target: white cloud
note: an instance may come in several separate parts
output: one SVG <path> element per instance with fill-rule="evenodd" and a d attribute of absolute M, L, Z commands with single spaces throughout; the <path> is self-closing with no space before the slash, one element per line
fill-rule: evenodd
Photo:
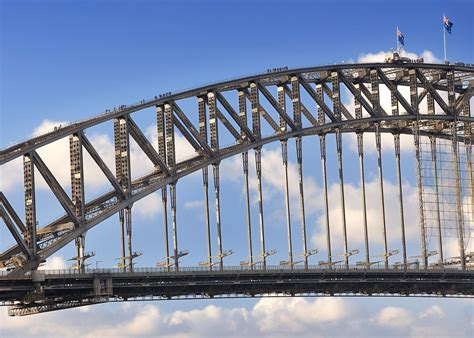
<path fill-rule="evenodd" d="M 308 328 L 326 324 L 324 323 L 339 321 L 351 315 L 351 310 L 346 301 L 339 298 L 319 298 L 309 301 L 303 298 L 266 298 L 259 301 L 254 307 L 252 311 L 252 315 L 255 320 L 260 331 L 266 333 L 273 333 L 282 334 L 289 333 L 308 332 Z"/>
<path fill-rule="evenodd" d="M 436 304 L 431 306 L 425 310 L 419 313 L 419 318 L 422 319 L 431 318 L 440 319 L 444 318 L 445 314 L 443 310 L 439 305 Z"/>
<path fill-rule="evenodd" d="M 70 171 L 69 138 L 66 137 L 38 149 L 37 152 L 56 178 L 63 188 L 70 187 Z M 87 193 L 91 196 L 95 196 L 109 185 L 104 175 L 85 149 L 84 152 L 84 165 L 85 187 Z M 0 169 L 0 189 L 5 192 L 11 191 L 23 183 L 23 169 L 22 159 L 18 158 L 4 165 Z M 88 137 L 90 142 L 113 173 L 115 173 L 115 165 L 114 144 L 112 139 L 109 135 L 102 133 L 91 133 Z M 153 171 L 153 164 L 135 142 L 131 138 L 131 162 L 132 174 L 134 178 L 144 175 Z M 194 150 L 182 135 L 176 135 L 175 141 L 176 145 L 176 157 L 178 162 L 191 157 L 196 154 Z M 45 120 L 33 130 L 32 137 L 41 135 L 51 131 L 60 126 L 65 126 L 69 122 L 61 121 Z M 146 130 L 146 134 L 149 138 L 153 146 L 157 148 L 156 126 L 149 126 Z M 35 174 L 37 188 L 44 189 L 50 189 L 39 173 Z"/>
<path fill-rule="evenodd" d="M 385 300 L 337 298 L 332 297 L 312 298 L 276 297 L 252 301 L 253 305 L 245 301 L 229 307 L 222 306 L 223 301 L 194 301 L 197 306 L 182 310 L 165 310 L 164 302 L 152 303 L 139 303 L 105 304 L 22 317 L 7 317 L 6 307 L 0 308 L 0 322 L 2 322 L 2 336 L 99 337 L 107 336 L 114 337 L 156 336 L 177 337 L 216 337 L 235 336 L 262 337 L 287 336 L 310 337 L 345 336 L 379 336 L 384 335 L 438 336 L 450 333 L 450 336 L 469 336 L 473 326 L 465 317 L 472 313 L 471 303 L 460 300 L 443 300 L 443 307 L 437 300 L 425 299 L 421 300 L 405 299 L 402 305 L 388 305 L 382 308 L 371 306 L 380 303 L 400 303 L 389 298 Z M 409 310 L 417 302 L 422 302 L 428 305 L 422 310 Z"/>
<path fill-rule="evenodd" d="M 264 201 L 269 201 L 280 196 L 285 190 L 284 169 L 281 154 L 281 150 L 272 148 L 262 148 L 262 185 Z M 308 215 L 316 213 L 323 206 L 320 197 L 321 190 L 317 184 L 315 178 L 310 176 L 303 176 L 306 212 Z M 289 193 L 291 201 L 292 215 L 295 219 L 301 219 L 301 214 L 299 211 L 299 176 L 296 162 L 288 161 L 288 169 Z M 224 180 L 236 182 L 240 185 L 243 181 L 242 158 L 240 154 L 229 159 L 222 161 L 221 166 L 221 179 Z M 258 200 L 257 190 L 258 188 L 255 168 L 255 157 L 253 152 L 249 152 L 249 187 L 252 191 L 252 202 L 257 204 Z M 246 189 L 242 184 L 242 195 Z"/>
<path fill-rule="evenodd" d="M 69 268 L 65 260 L 60 256 L 51 256 L 53 257 L 49 257 L 45 263 L 39 267 L 39 270 L 60 270 L 67 269 Z"/>
<path fill-rule="evenodd" d="M 21 157 L 11 161 L 1 166 L 0 167 L 0 191 L 7 192 L 14 190 L 15 187 L 23 182 L 23 163 Z"/>
<path fill-rule="evenodd" d="M 185 137 L 179 134 L 175 134 L 175 145 L 176 161 L 179 162 L 197 155 L 194 149 L 186 139 Z M 156 126 L 152 125 L 146 129 L 146 134 L 148 138 L 156 150 L 158 144 L 157 131 Z"/>
<path fill-rule="evenodd" d="M 387 57 L 392 57 L 392 51 L 380 51 L 376 53 L 369 53 L 360 55 L 357 62 L 361 63 L 384 62 Z M 416 59 L 422 57 L 425 63 L 441 63 L 440 59 L 436 58 L 432 52 L 428 50 L 423 51 L 420 55 L 412 52 L 408 52 L 402 49 L 400 56 L 412 59 Z"/>
<path fill-rule="evenodd" d="M 132 209 L 134 214 L 135 215 L 142 219 L 147 220 L 153 219 L 157 214 L 162 213 L 162 205 L 161 192 L 155 192 L 141 199 L 135 203 Z"/>
<path fill-rule="evenodd" d="M 373 319 L 376 324 L 382 326 L 397 328 L 398 327 L 406 327 L 410 325 L 413 321 L 413 315 L 407 310 L 401 307 L 397 307 L 389 306 L 381 310 Z"/>
<path fill-rule="evenodd" d="M 240 335 L 244 334 L 249 323 L 249 314 L 247 309 L 238 307 L 229 309 L 224 308 L 213 305 L 209 305 L 201 309 L 195 309 L 188 311 L 176 311 L 167 318 L 166 323 L 170 331 L 177 336 L 197 337 L 202 336 L 217 336 Z"/>
<path fill-rule="evenodd" d="M 393 135 L 389 133 L 381 133 L 381 146 L 382 154 L 386 154 L 389 153 L 391 157 L 394 157 L 395 146 L 394 139 Z M 363 134 L 363 138 L 364 154 L 376 154 L 376 148 L 375 133 L 369 133 L 367 132 Z M 415 148 L 414 147 L 414 137 L 411 135 L 405 135 L 400 135 L 400 148 L 401 152 L 403 152 L 414 155 Z M 349 145 L 349 149 L 354 152 L 358 152 L 357 135 L 353 133 L 348 133 L 344 139 L 344 143 Z"/>
<path fill-rule="evenodd" d="M 156 306 L 150 305 L 146 305 L 139 308 L 139 311 L 133 317 L 118 324 L 110 325 L 92 330 L 91 332 L 85 333 L 84 337 L 102 337 L 106 336 L 115 337 L 151 335 L 156 335 L 159 331 L 159 325 L 161 318 L 160 311 Z"/>
<path fill-rule="evenodd" d="M 193 200 L 191 201 L 186 201 L 184 204 L 184 208 L 189 209 L 202 208 L 204 205 L 204 201 L 202 200 Z"/>
<path fill-rule="evenodd" d="M 349 250 L 356 249 L 362 251 L 364 240 L 362 203 L 362 191 L 360 185 L 345 184 L 344 188 L 347 234 L 349 241 Z M 389 243 L 389 250 L 397 249 L 401 252 L 400 244 L 401 232 L 400 218 L 399 213 L 398 186 L 384 179 L 384 191 L 387 232 Z M 382 217 L 379 180 L 375 178 L 374 180 L 366 182 L 366 199 L 369 240 L 371 245 L 383 243 L 382 228 Z M 407 239 L 414 238 L 418 235 L 418 225 L 417 189 L 406 182 L 403 185 L 405 226 Z M 334 243 L 342 243 L 342 219 L 339 184 L 333 184 L 328 188 L 329 211 L 331 230 L 331 237 Z M 325 230 L 314 233 L 312 240 L 315 247 L 320 248 L 326 248 L 326 235 Z M 325 216 L 321 215 L 317 221 L 319 229 L 325 229 Z M 332 254 L 342 254 L 342 248 L 339 253 L 335 247 Z M 383 252 L 374 252 L 371 254 L 380 254 Z"/>

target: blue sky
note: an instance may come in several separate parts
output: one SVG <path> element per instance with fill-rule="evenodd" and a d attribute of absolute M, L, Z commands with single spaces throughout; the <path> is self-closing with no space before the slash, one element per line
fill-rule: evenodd
<path fill-rule="evenodd" d="M 140 1 L 0 1 L 0 148 L 31 136 L 35 129 L 53 128 L 55 121 L 73 121 L 96 115 L 108 108 L 133 102 L 165 92 L 179 90 L 246 74 L 265 72 L 267 68 L 286 66 L 297 67 L 363 60 L 364 55 L 389 50 L 395 46 L 397 25 L 404 34 L 406 51 L 420 55 L 429 50 L 438 60 L 443 58 L 442 13 L 446 14 L 454 24 L 453 34 L 448 36 L 448 60 L 473 63 L 473 1 Z M 367 312 L 366 319 L 354 317 L 359 326 L 367 324 L 376 332 L 383 329 L 383 311 L 389 307 L 388 316 L 409 317 L 417 316 L 424 321 L 450 317 L 460 335 L 471 332 L 472 303 L 453 300 L 410 300 L 390 299 L 368 300 L 343 300 L 341 305 Z M 222 196 L 224 249 L 235 249 L 236 255 L 228 260 L 234 265 L 245 258 L 244 205 L 240 175 L 236 180 L 231 173 L 240 172 L 240 158 L 222 162 Z M 181 248 L 190 250 L 194 257 L 183 260 L 186 266 L 205 259 L 205 245 L 196 246 L 193 237 L 183 235 L 192 232 L 204 239 L 203 213 L 195 206 L 202 202 L 201 176 L 195 175 L 180 181 L 178 187 L 178 214 Z M 162 256 L 160 199 L 155 195 L 143 208 L 143 214 L 134 214 L 134 248 L 145 252 L 138 262 L 138 266 L 153 266 Z M 304 139 L 305 176 L 308 211 L 307 220 L 311 248 L 320 244 L 321 207 L 317 200 L 321 185 L 318 144 L 315 138 Z M 263 183 L 267 224 L 268 248 L 279 247 L 279 252 L 273 263 L 285 258 L 286 248 L 282 190 L 270 177 Z M 183 325 L 192 328 L 191 314 L 212 304 L 217 306 L 219 315 L 232 317 L 239 307 L 258 313 L 261 302 L 242 300 L 213 302 L 165 302 L 152 305 L 160 309 L 165 326 L 170 327 L 169 319 L 181 309 L 189 314 Z M 113 217 L 88 233 L 87 249 L 96 251 L 100 266 L 112 266 L 119 254 L 117 217 Z M 354 200 L 358 198 L 358 172 L 356 152 L 353 148 L 344 154 L 349 164 L 345 173 L 347 181 L 346 198 Z M 39 223 L 44 224 L 63 213 L 46 188 L 39 193 Z M 129 308 L 112 304 L 93 308 L 92 312 L 99 318 L 115 308 L 123 316 L 157 315 L 148 305 L 138 304 Z M 396 197 L 393 155 L 384 153 L 384 166 L 388 201 Z M 96 146 L 107 145 L 111 138 L 112 125 L 108 124 L 88 131 Z M 3 189 L 16 208 L 22 210 L 22 194 L 21 181 Z M 370 183 L 377 182 L 375 154 L 368 150 L 366 179 Z M 278 143 L 265 148 L 264 159 L 268 169 L 280 158 Z M 297 199 L 293 200 L 295 252 L 301 247 Z M 153 111 L 136 114 L 137 122 L 146 130 L 153 122 Z M 405 151 L 404 170 L 414 172 L 409 146 Z M 63 321 L 77 309 L 60 314 L 47 314 L 50 321 Z M 60 263 L 74 254 L 70 245 L 57 254 Z M 258 241 L 258 221 L 255 202 L 253 206 L 254 244 Z M 394 334 L 412 334 L 416 331 L 389 325 Z M 0 245 L 2 249 L 11 242 L 2 226 Z M 414 195 L 414 183 L 408 176 L 405 183 L 408 196 Z M 337 201 L 337 175 L 329 177 Z M 249 334 L 264 335 L 269 332 L 256 326 Z M 397 247 L 398 228 L 393 226 L 393 248 Z M 295 160 L 294 141 L 289 146 L 293 169 Z M 342 325 L 341 316 L 330 323 L 335 330 Z M 87 333 L 101 328 L 101 322 L 87 327 Z M 7 327 L 7 334 L 16 334 L 16 323 Z M 3 185 L 17 178 L 2 174 Z M 442 309 L 424 317 L 423 313 L 437 306 Z M 102 184 L 99 190 L 90 192 L 90 197 L 108 189 Z M 60 164 L 61 158 L 50 156 L 50 164 Z M 372 253 L 381 254 L 381 246 L 375 243 Z M 331 154 L 329 168 L 335 169 L 335 157 Z M 396 223 L 394 210 L 387 222 Z M 302 309 L 312 310 L 313 299 Z M 355 214 L 359 202 L 350 202 Z M 349 150 L 353 139 L 344 138 Z M 374 222 L 373 229 L 380 236 L 378 224 Z M 374 183 L 372 189 L 374 197 L 379 191 Z M 360 327 L 359 335 L 370 334 Z M 401 326 L 414 324 L 408 319 Z M 155 326 L 151 332 L 162 332 Z M 150 232 L 158 239 L 150 240 Z M 308 325 L 308 333 L 316 327 Z M 213 213 L 212 190 L 210 204 Z M 103 328 L 110 324 L 104 319 Z M 323 255 L 313 260 L 324 260 Z M 333 139 L 328 146 L 334 148 Z"/>

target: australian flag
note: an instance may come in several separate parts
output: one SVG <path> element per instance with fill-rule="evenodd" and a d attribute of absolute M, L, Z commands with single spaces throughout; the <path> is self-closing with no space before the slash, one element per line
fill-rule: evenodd
<path fill-rule="evenodd" d="M 397 26 L 397 37 L 399 42 L 403 47 L 404 45 L 404 36 L 400 30 L 399 30 Z"/>
<path fill-rule="evenodd" d="M 447 33 L 451 34 L 451 31 L 453 24 L 445 15 L 443 20 L 444 24 L 444 28 L 449 32 Z"/>

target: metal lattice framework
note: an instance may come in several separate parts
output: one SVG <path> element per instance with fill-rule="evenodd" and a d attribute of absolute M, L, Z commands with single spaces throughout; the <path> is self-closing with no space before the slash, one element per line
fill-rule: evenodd
<path fill-rule="evenodd" d="M 472 204 L 472 126 L 474 121 L 469 102 L 473 94 L 474 68 L 470 66 L 402 62 L 396 63 L 351 64 L 276 71 L 215 84 L 174 94 L 168 93 L 134 105 L 120 107 L 93 118 L 68 125 L 0 151 L 0 165 L 5 164 L 19 157 L 23 157 L 25 204 L 25 217 L 21 218 L 0 191 L 0 215 L 17 244 L 0 252 L 0 266 L 8 269 L 8 278 L 20 278 L 70 242 L 75 241 L 77 249 L 77 269 L 85 272 L 85 233 L 112 215 L 119 214 L 122 234 L 122 248 L 121 267 L 123 271 L 133 272 L 133 259 L 139 254 L 132 250 L 132 227 L 131 210 L 134 203 L 161 188 L 164 210 L 168 209 L 168 186 L 171 212 L 171 228 L 164 212 L 164 237 L 165 261 L 162 267 L 167 271 L 180 271 L 179 258 L 188 253 L 179 249 L 176 216 L 176 185 L 180 178 L 202 169 L 205 197 L 208 260 L 205 264 L 210 270 L 216 265 L 224 271 L 224 257 L 232 253 L 223 249 L 220 206 L 219 164 L 224 159 L 241 153 L 246 190 L 248 234 L 248 261 L 241 264 L 252 269 L 259 262 L 259 270 L 266 271 L 268 256 L 274 252 L 266 249 L 262 188 L 261 151 L 263 145 L 280 141 L 285 173 L 287 227 L 288 231 L 288 262 L 281 262 L 292 268 L 295 264 L 291 238 L 290 201 L 288 190 L 288 139 L 295 138 L 299 180 L 300 209 L 302 214 L 303 262 L 305 270 L 310 268 L 308 258 L 316 252 L 308 249 L 306 233 L 304 191 L 302 168 L 302 136 L 319 135 L 325 206 L 325 229 L 327 233 L 327 260 L 322 264 L 331 268 L 336 263 L 332 254 L 326 171 L 326 135 L 335 133 L 340 188 L 344 254 L 342 266 L 349 269 L 351 252 L 346 229 L 342 134 L 354 132 L 357 136 L 365 236 L 365 260 L 359 264 L 368 270 L 371 266 L 367 228 L 363 133 L 375 133 L 382 204 L 382 219 L 384 242 L 383 264 L 386 271 L 394 267 L 389 262 L 390 253 L 387 243 L 381 148 L 381 133 L 393 133 L 397 166 L 402 238 L 403 261 L 396 267 L 405 269 L 409 267 L 405 238 L 402 183 L 400 160 L 400 134 L 408 134 L 414 137 L 420 216 L 421 269 L 428 269 L 454 265 L 465 271 L 470 267 L 473 255 L 465 250 L 465 224 L 462 211 L 457 214 L 457 233 L 459 244 L 459 258 L 449 262 L 444 260 L 440 246 L 438 265 L 430 266 L 426 238 L 420 138 L 428 137 L 435 148 L 437 140 L 451 141 L 454 157 L 462 147 L 466 159 L 468 178 L 460 179 L 457 156 L 454 171 L 458 210 L 463 196 L 462 182 L 468 182 Z M 72 196 L 67 194 L 38 153 L 38 149 L 63 138 L 69 138 Z M 66 212 L 49 224 L 37 228 L 34 170 L 40 173 Z M 115 175 L 105 163 L 85 134 L 86 129 L 113 120 L 115 153 Z M 85 201 L 83 157 L 84 150 L 90 155 L 114 189 L 90 201 Z M 260 251 L 255 257 L 251 234 L 249 194 L 249 166 L 248 151 L 254 149 L 258 192 Z M 131 178 L 130 136 L 155 166 L 154 171 L 137 179 Z M 153 146 L 134 120 L 131 114 L 155 106 L 158 144 Z M 217 255 L 212 255 L 209 213 L 209 166 L 211 166 L 216 204 Z M 180 162 L 176 160 L 175 130 L 186 138 L 196 152 L 194 157 Z M 391 96 L 391 111 L 384 110 L 380 98 L 381 87 L 387 88 Z M 184 112 L 179 101 L 195 97 L 197 112 Z M 235 139 L 234 144 L 224 147 L 220 145 L 218 133 L 223 130 Z M 353 103 L 349 109 L 342 102 L 342 96 L 348 96 Z M 197 114 L 200 126 L 195 127 L 190 118 L 191 114 Z M 262 135 L 262 124 L 267 125 L 273 133 Z M 408 98 L 400 92 L 403 87 L 410 89 Z M 303 96 L 310 98 L 312 104 L 304 103 Z M 168 241 L 169 229 L 172 237 L 171 249 Z M 420 106 L 426 99 L 427 109 Z M 310 124 L 306 127 L 303 118 Z"/>

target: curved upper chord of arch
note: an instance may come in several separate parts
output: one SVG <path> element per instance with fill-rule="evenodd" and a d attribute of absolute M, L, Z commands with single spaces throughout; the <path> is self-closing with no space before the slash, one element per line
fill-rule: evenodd
<path fill-rule="evenodd" d="M 163 190 L 163 202 L 167 205 L 167 187 L 170 187 L 171 208 L 175 213 L 176 195 L 175 185 L 180 178 L 202 169 L 207 192 L 208 165 L 213 167 L 214 179 L 218 182 L 220 161 L 236 154 L 243 154 L 244 172 L 248 176 L 248 150 L 254 149 L 261 195 L 260 149 L 264 144 L 281 141 L 285 167 L 287 162 L 286 140 L 296 138 L 298 163 L 301 169 L 301 136 L 318 135 L 321 141 L 321 160 L 325 167 L 325 134 L 335 134 L 339 161 L 342 199 L 342 210 L 344 205 L 341 134 L 373 132 L 379 141 L 381 132 L 394 134 L 396 154 L 399 160 L 400 134 L 414 135 L 417 165 L 420 170 L 420 137 L 425 136 L 431 140 L 444 139 L 455 145 L 455 156 L 459 145 L 465 145 L 472 185 L 472 125 L 474 121 L 469 102 L 473 94 L 474 80 L 474 67 L 467 66 L 415 63 L 376 63 L 372 64 L 351 64 L 276 71 L 210 85 L 178 93 L 168 93 L 128 106 L 121 106 L 98 116 L 62 127 L 53 131 L 7 148 L 0 152 L 0 164 L 3 165 L 19 157 L 23 157 L 25 198 L 25 217 L 20 217 L 8 201 L 6 196 L 0 192 L 0 215 L 17 244 L 0 252 L 0 265 L 15 274 L 24 273 L 37 268 L 40 263 L 70 242 L 75 240 L 78 250 L 77 267 L 83 270 L 85 257 L 83 239 L 87 231 L 114 214 L 119 214 L 122 227 L 127 226 L 129 253 L 122 246 L 122 268 L 132 270 L 135 253 L 131 251 L 130 210 L 135 202 L 159 189 Z M 39 148 L 66 137 L 70 144 L 71 178 L 72 196 L 67 194 L 37 152 Z M 66 212 L 51 223 L 36 227 L 34 170 L 41 174 Z M 85 134 L 86 129 L 108 121 L 114 121 L 115 174 L 107 166 Z M 83 150 L 88 152 L 110 182 L 114 189 L 90 201 L 84 201 Z M 130 135 L 155 166 L 155 171 L 136 179 L 131 179 L 129 139 Z M 158 145 L 152 145 L 130 114 L 151 107 L 156 107 Z M 195 156 L 180 162 L 176 161 L 175 129 L 179 132 L 195 150 Z M 429 253 L 425 243 L 421 173 L 418 171 L 422 252 L 422 265 L 427 268 Z M 185 253 L 178 250 L 176 237 L 169 253 L 166 239 L 166 268 L 178 269 L 178 258 Z M 272 253 L 265 249 L 262 208 L 260 204 L 260 225 L 262 233 L 260 262 L 265 269 L 266 257 Z M 464 270 L 472 258 L 464 249 L 461 224 L 460 258 L 457 264 Z M 219 239 L 218 255 L 213 257 L 209 249 L 209 267 L 218 263 L 222 269 L 225 254 Z M 219 141 L 219 131 L 224 131 L 234 139 L 234 144 L 222 148 Z M 195 97 L 196 110 L 185 112 L 179 101 Z M 390 110 L 380 100 L 382 89 L 390 94 Z M 304 262 L 306 267 L 312 252 L 306 246 L 306 235 L 304 231 Z M 348 266 L 351 253 L 344 236 L 344 263 Z M 327 218 L 328 244 L 328 265 L 332 264 L 329 221 Z M 387 268 L 390 254 L 385 239 L 384 260 Z M 359 156 L 363 158 L 363 139 L 359 137 Z M 249 266 L 253 266 L 252 244 L 250 242 Z M 196 127 L 191 121 L 190 115 L 198 118 L 200 124 Z M 290 240 L 289 265 L 294 264 Z M 303 185 L 301 181 L 301 203 L 304 211 Z M 370 266 L 367 244 L 365 265 Z M 172 216 L 173 232 L 177 225 Z M 403 264 L 407 266 L 406 249 Z M 376 142 L 380 156 L 380 142 Z M 218 235 L 221 230 L 218 218 Z M 379 159 L 380 178 L 382 173 Z"/>

